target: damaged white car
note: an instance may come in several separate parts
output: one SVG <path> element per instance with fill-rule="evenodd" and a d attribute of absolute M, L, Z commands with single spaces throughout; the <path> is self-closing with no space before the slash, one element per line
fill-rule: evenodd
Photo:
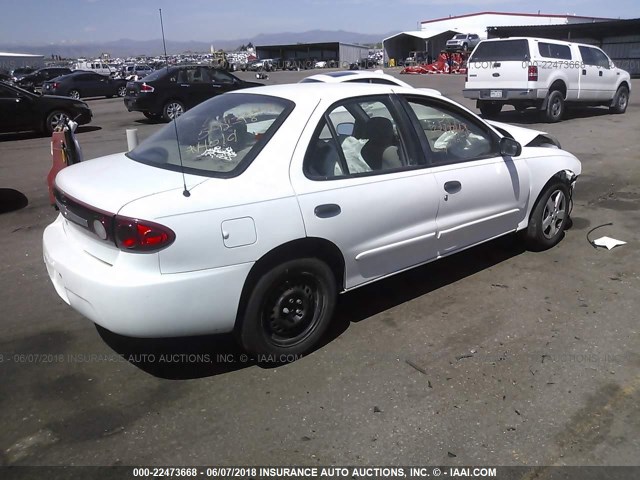
<path fill-rule="evenodd" d="M 311 83 L 254 88 L 221 95 L 199 105 L 140 144 L 135 150 L 81 163 L 60 171 L 56 180 L 56 198 L 61 215 L 44 231 L 44 259 L 53 285 L 62 299 L 93 322 L 119 334 L 143 337 L 181 336 L 235 331 L 246 351 L 272 354 L 300 354 L 316 345 L 331 321 L 338 294 L 452 254 L 497 237 L 519 231 L 532 249 L 548 249 L 560 241 L 570 213 L 572 189 L 581 169 L 580 161 L 546 134 L 500 124 L 493 126 L 457 103 L 422 90 L 381 85 L 335 85 Z"/>

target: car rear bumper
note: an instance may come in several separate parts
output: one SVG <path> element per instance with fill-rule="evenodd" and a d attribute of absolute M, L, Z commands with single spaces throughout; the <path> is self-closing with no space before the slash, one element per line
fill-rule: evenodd
<path fill-rule="evenodd" d="M 124 102 L 125 106 L 129 112 L 134 111 L 156 113 L 162 113 L 161 108 L 154 99 L 147 97 L 130 97 L 128 96 L 124 98 Z"/>
<path fill-rule="evenodd" d="M 498 87 L 494 89 L 463 89 L 463 95 L 465 98 L 500 102 L 515 101 L 523 101 L 540 100 L 545 98 L 547 91 L 540 89 L 506 89 Z M 500 92 L 500 96 L 492 96 L 492 92 Z"/>
<path fill-rule="evenodd" d="M 234 328 L 241 292 L 248 274 L 253 264 L 249 263 L 177 274 L 164 274 L 136 269 L 136 257 L 147 254 L 126 254 L 132 261 L 116 262 L 110 265 L 85 252 L 65 231 L 65 220 L 61 215 L 45 229 L 43 236 L 43 257 L 50 278 L 58 295 L 74 309 L 97 324 L 117 334 L 136 337 L 170 337 L 229 332 Z"/>

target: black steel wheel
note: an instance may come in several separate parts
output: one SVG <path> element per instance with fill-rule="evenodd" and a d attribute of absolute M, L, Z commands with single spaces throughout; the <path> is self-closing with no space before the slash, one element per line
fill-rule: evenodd
<path fill-rule="evenodd" d="M 240 335 L 242 346 L 249 352 L 274 355 L 301 354 L 307 352 L 318 342 L 331 320 L 336 300 L 336 282 L 332 271 L 323 261 L 313 258 L 306 258 L 288 261 L 269 270 L 256 283 L 249 298 L 241 324 Z"/>

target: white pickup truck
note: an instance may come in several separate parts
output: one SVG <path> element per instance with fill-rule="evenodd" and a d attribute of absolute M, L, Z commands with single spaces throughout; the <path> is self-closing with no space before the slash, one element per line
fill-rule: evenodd
<path fill-rule="evenodd" d="M 625 113 L 628 104 L 631 84 L 629 73 L 616 67 L 602 50 L 594 46 L 547 39 L 518 37 L 486 40 L 480 42 L 469 58 L 467 78 L 463 92 L 464 97 L 477 100 L 477 106 L 485 117 L 497 116 L 504 105 L 512 105 L 518 110 L 534 107 L 541 111 L 548 122 L 556 122 L 562 119 L 567 104 L 596 105 L 608 106 L 613 113 Z"/>

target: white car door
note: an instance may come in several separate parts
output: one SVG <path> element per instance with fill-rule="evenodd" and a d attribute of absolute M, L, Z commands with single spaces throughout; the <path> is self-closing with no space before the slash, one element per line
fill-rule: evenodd
<path fill-rule="evenodd" d="M 434 175 L 421 164 L 414 133 L 403 114 L 397 113 L 389 96 L 374 96 L 348 100 L 332 107 L 320 117 L 309 123 L 302 136 L 292 162 L 291 180 L 298 199 L 308 236 L 326 239 L 334 243 L 341 251 L 345 260 L 347 289 L 427 261 L 436 257 L 436 217 L 439 196 Z"/>
<path fill-rule="evenodd" d="M 617 70 L 611 68 L 612 63 L 607 55 L 600 49 L 593 47 L 589 47 L 598 69 L 597 86 L 597 100 L 603 101 L 612 100 L 615 94 L 617 81 Z"/>
<path fill-rule="evenodd" d="M 406 96 L 409 111 L 415 114 L 414 121 L 424 135 L 422 144 L 436 180 L 439 197 L 439 209 L 436 220 L 438 232 L 438 255 L 445 255 L 515 230 L 519 222 L 524 218 L 529 197 L 530 175 L 525 161 L 519 158 L 503 157 L 499 154 L 499 137 L 487 125 L 455 106 L 436 99 Z"/>

